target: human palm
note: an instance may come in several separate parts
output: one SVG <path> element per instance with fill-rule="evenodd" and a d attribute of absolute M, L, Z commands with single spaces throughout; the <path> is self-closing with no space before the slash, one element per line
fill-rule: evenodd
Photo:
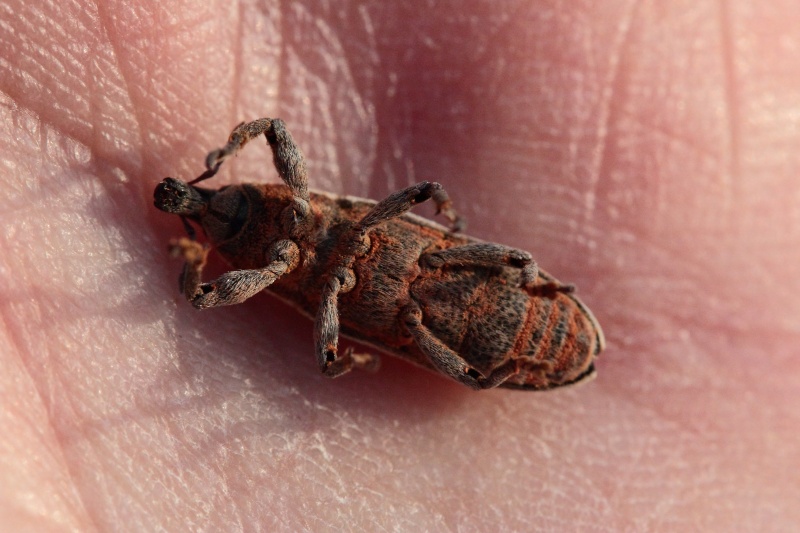
<path fill-rule="evenodd" d="M 800 344 L 798 185 L 798 77 L 793 43 L 800 13 L 789 1 L 751 12 L 745 2 L 683 6 L 604 2 L 592 7 L 519 2 L 336 4 L 158 4 L 36 5 L 11 0 L 0 28 L 3 148 L 0 270 L 2 277 L 0 456 L 0 529 L 337 530 L 785 529 L 800 521 L 796 433 L 800 417 L 797 348 Z M 377 375 L 356 373 L 332 381 L 319 376 L 312 353 L 312 325 L 267 295 L 237 306 L 196 313 L 177 293 L 178 264 L 166 254 L 168 240 L 183 233 L 179 223 L 152 208 L 152 189 L 164 176 L 190 178 L 202 171 L 205 152 L 220 145 L 234 124 L 260 116 L 282 116 L 308 158 L 312 187 L 376 198 L 423 178 L 444 183 L 475 236 L 529 250 L 544 268 L 577 287 L 604 327 L 609 346 L 598 362 L 599 379 L 583 387 L 546 393 L 475 392 L 389 357 Z M 254 142 L 214 182 L 276 180 L 268 148 Z M 226 268 L 212 261 L 210 277 Z"/>

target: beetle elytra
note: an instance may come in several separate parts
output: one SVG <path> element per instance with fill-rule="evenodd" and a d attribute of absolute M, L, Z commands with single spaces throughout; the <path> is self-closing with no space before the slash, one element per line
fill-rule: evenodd
<path fill-rule="evenodd" d="M 180 282 L 186 299 L 199 309 L 239 303 L 266 289 L 314 320 L 315 357 L 323 374 L 334 378 L 354 368 L 376 368 L 378 356 L 337 350 L 339 333 L 447 376 L 473 389 L 504 387 L 534 390 L 554 388 L 583 381 L 594 376 L 594 359 L 604 347 L 602 330 L 588 308 L 573 294 L 573 289 L 538 269 L 529 252 L 482 241 L 457 233 L 462 223 L 440 184 L 424 181 L 397 192 L 380 202 L 309 191 L 304 157 L 281 120 L 264 118 L 236 126 L 224 147 L 211 152 L 206 159 L 206 171 L 190 183 L 167 177 L 154 190 L 156 208 L 181 217 L 190 236 L 173 243 L 173 252 L 186 260 Z M 194 185 L 213 176 L 227 158 L 235 154 L 251 139 L 265 134 L 282 184 L 239 184 L 214 190 Z M 210 248 L 215 250 L 234 268 L 213 281 L 202 283 L 202 273 Z M 430 199 L 451 224 L 450 229 L 408 212 L 412 206 Z M 210 247 L 195 241 L 192 223 L 202 228 Z"/>

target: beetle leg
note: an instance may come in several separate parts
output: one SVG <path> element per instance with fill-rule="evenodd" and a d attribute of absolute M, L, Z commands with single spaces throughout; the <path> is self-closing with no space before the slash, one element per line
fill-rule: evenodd
<path fill-rule="evenodd" d="M 368 370 L 376 370 L 379 365 L 379 357 L 369 354 L 355 354 L 351 348 L 346 349 L 342 355 L 338 354 L 339 319 L 338 306 L 338 293 L 348 292 L 355 284 L 355 278 L 352 271 L 342 268 L 337 268 L 328 280 L 323 289 L 321 303 L 315 319 L 314 337 L 316 358 L 321 371 L 327 377 L 336 377 L 346 373 L 355 368 L 362 368 Z"/>
<path fill-rule="evenodd" d="M 351 346 L 346 348 L 343 357 L 348 358 L 352 360 L 352 367 L 369 372 L 376 372 L 380 367 L 380 357 L 367 353 L 355 353 L 353 347 Z"/>
<path fill-rule="evenodd" d="M 299 263 L 299 248 L 291 241 L 285 240 L 276 242 L 270 249 L 271 262 L 265 267 L 260 269 L 231 271 L 208 283 L 201 283 L 202 270 L 205 264 L 208 251 L 196 242 L 183 238 L 173 248 L 173 253 L 180 253 L 187 260 L 182 276 L 182 289 L 185 296 L 195 308 L 201 309 L 241 303 L 266 288 L 282 275 L 291 271 Z"/>
<path fill-rule="evenodd" d="M 214 176 L 217 172 L 224 161 L 237 153 L 253 138 L 265 133 L 272 125 L 273 120 L 268 118 L 263 118 L 247 123 L 242 122 L 233 129 L 229 136 L 228 142 L 223 147 L 212 151 L 207 154 L 206 161 L 207 171 L 188 183 L 191 185 L 201 182 Z"/>
<path fill-rule="evenodd" d="M 447 194 L 439 183 L 424 181 L 394 193 L 378 203 L 362 218 L 357 227 L 363 232 L 380 223 L 401 216 L 410 210 L 415 205 L 433 198 L 437 208 L 437 213 L 442 213 L 451 221 L 451 231 L 458 231 L 464 228 L 464 222 L 456 213 Z"/>
<path fill-rule="evenodd" d="M 281 178 L 291 190 L 293 195 L 304 200 L 309 201 L 307 169 L 304 156 L 299 148 L 294 142 L 283 121 L 279 119 L 273 119 L 270 126 L 264 132 L 273 152 L 274 164 Z"/>
<path fill-rule="evenodd" d="M 420 263 L 431 268 L 441 268 L 447 266 L 482 266 L 489 267 L 493 266 L 517 268 L 521 269 L 520 286 L 530 294 L 534 296 L 554 297 L 556 293 L 572 293 L 575 289 L 573 285 L 564 285 L 558 282 L 550 280 L 536 280 L 539 274 L 537 265 L 528 252 L 494 243 L 474 243 L 421 254 Z"/>
<path fill-rule="evenodd" d="M 521 361 L 517 359 L 510 360 L 494 370 L 490 375 L 486 376 L 470 366 L 465 360 L 436 337 L 427 327 L 422 324 L 422 312 L 415 302 L 406 307 L 403 316 L 403 320 L 420 348 L 428 357 L 437 369 L 459 382 L 475 390 L 495 388 L 511 377 L 519 373 Z"/>
<path fill-rule="evenodd" d="M 355 366 L 368 367 L 374 365 L 374 355 L 360 361 L 354 355 L 351 349 L 341 355 L 338 354 L 339 317 L 338 312 L 338 294 L 347 292 L 356 284 L 353 272 L 344 266 L 350 264 L 364 245 L 366 235 L 369 229 L 383 222 L 402 215 L 414 205 L 432 198 L 444 212 L 455 216 L 440 184 L 425 181 L 396 192 L 374 206 L 353 229 L 353 233 L 339 244 L 339 266 L 334 271 L 323 288 L 320 306 L 315 321 L 315 352 L 318 364 L 323 374 L 329 377 L 335 377 L 350 371 Z"/>
<path fill-rule="evenodd" d="M 549 298 L 554 298 L 557 293 L 569 294 L 575 292 L 576 289 L 574 284 L 563 284 L 559 282 L 551 280 L 536 284 L 522 285 L 523 289 L 531 295 Z"/>
<path fill-rule="evenodd" d="M 301 151 L 294 142 L 281 119 L 262 118 L 246 123 L 242 123 L 233 129 L 225 146 L 209 153 L 206 159 L 206 165 L 209 171 L 215 172 L 225 160 L 239 152 L 249 141 L 263 134 L 266 138 L 273 152 L 275 165 L 281 178 L 291 190 L 293 195 L 307 201 L 309 200 L 307 171 L 304 157 Z M 204 175 L 189 183 L 193 184 L 209 177 Z"/>
<path fill-rule="evenodd" d="M 262 118 L 251 122 L 239 124 L 231 133 L 225 146 L 209 153 L 206 159 L 207 171 L 188 184 L 192 185 L 214 176 L 223 162 L 240 151 L 249 141 L 263 134 L 272 148 L 274 165 L 283 181 L 289 188 L 293 196 L 291 205 L 287 206 L 282 216 L 284 228 L 291 237 L 300 237 L 307 232 L 312 221 L 310 216 L 311 212 L 307 172 L 305 159 L 300 149 L 294 142 L 283 121 L 279 119 Z"/>
<path fill-rule="evenodd" d="M 453 379 L 473 389 L 482 389 L 480 381 L 485 378 L 481 373 L 471 367 L 465 360 L 436 337 L 427 327 L 422 324 L 422 313 L 417 303 L 412 303 L 404 309 L 402 319 L 421 350 L 436 368 Z"/>
<path fill-rule="evenodd" d="M 513 376 L 520 373 L 522 360 L 518 359 L 512 359 L 493 370 L 491 374 L 486 379 L 479 382 L 482 389 L 488 389 L 497 387 Z"/>
<path fill-rule="evenodd" d="M 435 251 L 422 254 L 420 258 L 421 263 L 432 268 L 440 268 L 446 266 L 495 266 L 519 268 L 523 271 L 522 283 L 527 283 L 536 279 L 538 272 L 538 267 L 528 252 L 498 244 L 490 243 L 473 243 Z"/>

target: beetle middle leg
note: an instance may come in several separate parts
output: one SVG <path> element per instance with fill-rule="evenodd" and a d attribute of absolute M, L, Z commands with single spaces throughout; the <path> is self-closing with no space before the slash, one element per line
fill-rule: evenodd
<path fill-rule="evenodd" d="M 474 243 L 425 253 L 420 258 L 420 263 L 431 268 L 440 268 L 448 266 L 480 266 L 489 267 L 493 266 L 517 268 L 521 270 L 520 286 L 530 294 L 538 296 L 552 297 L 558 292 L 569 293 L 574 291 L 574 285 L 563 285 L 557 282 L 548 280 L 541 282 L 536 282 L 539 274 L 538 267 L 528 252 L 499 244 L 491 243 Z"/>
<path fill-rule="evenodd" d="M 349 347 L 342 355 L 338 355 L 339 318 L 338 311 L 338 294 L 350 291 L 355 284 L 355 277 L 351 270 L 343 268 L 337 268 L 324 286 L 320 306 L 315 321 L 314 335 L 315 349 L 318 364 L 325 377 L 336 377 L 348 372 L 354 368 L 360 368 L 368 370 L 376 370 L 379 365 L 379 357 L 369 354 L 357 354 Z"/>
<path fill-rule="evenodd" d="M 173 247 L 173 252 L 182 255 L 187 260 L 181 277 L 182 291 L 187 300 L 197 309 L 237 304 L 242 302 L 268 287 L 276 280 L 296 267 L 299 261 L 299 250 L 296 244 L 288 240 L 278 241 L 271 246 L 269 251 L 270 263 L 265 267 L 260 269 L 231 271 L 208 283 L 202 283 L 202 271 L 205 265 L 208 250 L 195 241 L 183 237 Z"/>

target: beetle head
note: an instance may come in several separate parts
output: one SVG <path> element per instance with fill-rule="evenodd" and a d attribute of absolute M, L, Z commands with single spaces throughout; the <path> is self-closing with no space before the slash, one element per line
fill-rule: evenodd
<path fill-rule="evenodd" d="M 207 211 L 209 201 L 213 195 L 214 191 L 195 187 L 180 180 L 167 177 L 156 188 L 154 192 L 154 206 L 165 212 L 197 219 Z"/>
<path fill-rule="evenodd" d="M 237 186 L 229 186 L 214 190 L 197 187 L 183 181 L 172 178 L 165 178 L 156 188 L 154 192 L 154 206 L 163 211 L 184 217 L 201 225 L 210 241 L 218 243 L 234 236 L 242 227 L 248 216 L 248 200 L 241 187 Z"/>

